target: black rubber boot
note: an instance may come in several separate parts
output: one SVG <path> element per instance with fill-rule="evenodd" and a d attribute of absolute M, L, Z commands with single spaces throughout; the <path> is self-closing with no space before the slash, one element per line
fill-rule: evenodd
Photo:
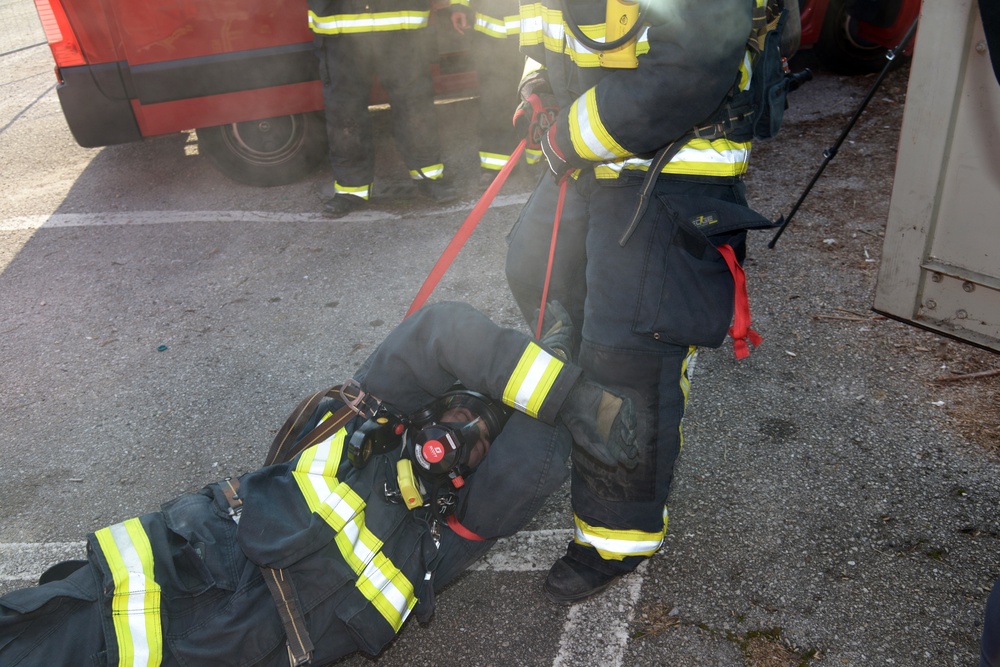
<path fill-rule="evenodd" d="M 453 201 L 459 197 L 459 193 L 453 184 L 443 178 L 436 179 L 423 179 L 417 181 L 417 187 L 421 195 L 436 203 L 445 203 Z"/>
<path fill-rule="evenodd" d="M 342 217 L 354 211 L 367 205 L 367 200 L 361 198 L 350 194 L 338 194 L 324 202 L 323 211 L 324 217 L 334 219 Z"/>
<path fill-rule="evenodd" d="M 567 554 L 555 562 L 549 572 L 543 587 L 543 593 L 548 600 L 558 605 L 568 605 L 585 600 L 607 589 L 622 573 L 608 572 L 600 570 L 578 560 Z"/>

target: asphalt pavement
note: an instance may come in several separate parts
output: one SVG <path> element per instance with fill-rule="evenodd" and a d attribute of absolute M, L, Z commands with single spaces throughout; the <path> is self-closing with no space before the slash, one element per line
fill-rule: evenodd
<path fill-rule="evenodd" d="M 670 505 L 670 529 L 663 551 L 598 599 L 569 608 L 547 605 L 539 590 L 548 566 L 561 554 L 572 524 L 566 487 L 552 498 L 529 527 L 438 596 L 436 617 L 424 627 L 412 620 L 383 656 L 347 658 L 344 665 L 651 665 L 734 667 L 746 665 L 975 665 L 987 591 L 1000 573 L 1000 464 L 991 444 L 963 437 L 947 415 L 949 396 L 933 380 L 966 346 L 876 315 L 870 310 L 889 196 L 906 73 L 895 73 L 896 94 L 881 98 L 814 197 L 775 250 L 766 249 L 767 234 L 753 238 L 748 268 L 755 325 L 765 341 L 746 361 L 736 362 L 730 349 L 702 350 L 697 359 L 681 457 Z M 189 133 L 104 149 L 77 147 L 60 113 L 49 51 L 41 46 L 1 58 L 0 141 L 0 593 L 29 585 L 48 564 L 80 554 L 85 533 L 147 511 L 180 493 L 257 467 L 275 431 L 302 396 L 344 380 L 403 316 L 423 280 L 483 189 L 475 176 L 475 100 L 440 105 L 447 162 L 467 195 L 445 208 L 407 196 L 384 199 L 368 210 L 332 222 L 321 217 L 314 189 L 329 177 L 328 169 L 292 186 L 266 189 L 239 185 L 214 170 Z M 818 75 L 790 110 L 782 136 L 757 150 L 749 185 L 752 204 L 771 218 L 788 210 L 870 81 Z M 524 327 L 503 280 L 504 239 L 537 176 L 521 170 L 483 220 L 431 299 L 469 301 L 505 326 Z M 378 113 L 380 183 L 406 184 L 382 112 Z"/>

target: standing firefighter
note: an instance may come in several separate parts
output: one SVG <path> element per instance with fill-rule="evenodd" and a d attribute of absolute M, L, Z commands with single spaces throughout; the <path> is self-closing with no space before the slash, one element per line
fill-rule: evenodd
<path fill-rule="evenodd" d="M 480 92 L 478 112 L 479 162 L 483 179 L 491 181 L 508 161 L 518 141 L 510 117 L 510 108 L 515 103 L 524 60 L 518 49 L 519 16 L 517 0 L 467 0 L 449 0 L 450 21 L 457 32 L 464 33 L 467 28 L 472 27 L 471 43 Z"/>
<path fill-rule="evenodd" d="M 522 98 L 553 96 L 558 113 L 539 141 L 554 178 L 542 178 L 509 236 L 506 272 L 510 288 L 529 322 L 540 305 L 560 187 L 567 182 L 548 294 L 565 305 L 580 334 L 572 346 L 576 360 L 595 380 L 635 397 L 639 428 L 638 460 L 611 466 L 580 451 L 573 452 L 572 495 L 576 537 L 550 571 L 543 590 L 551 601 L 565 605 L 599 592 L 661 548 L 667 527 L 667 499 L 682 440 L 681 421 L 688 395 L 688 370 L 697 346 L 719 347 L 730 332 L 739 357 L 760 340 L 751 329 L 742 271 L 746 230 L 770 224 L 746 206 L 744 182 L 756 120 L 751 84 L 763 37 L 771 29 L 764 0 L 545 0 L 521 2 L 521 50 L 541 67 L 522 81 Z"/>
<path fill-rule="evenodd" d="M 444 177 L 430 66 L 433 41 L 427 29 L 430 11 L 430 0 L 308 0 L 310 29 L 314 32 L 324 99 L 329 153 L 334 179 L 333 190 L 324 202 L 323 214 L 334 219 L 364 206 L 371 199 L 375 169 L 375 148 L 371 118 L 368 109 L 373 81 L 376 75 L 388 94 L 392 111 L 393 133 L 402 158 L 421 194 L 439 203 L 457 198 L 456 189 Z"/>

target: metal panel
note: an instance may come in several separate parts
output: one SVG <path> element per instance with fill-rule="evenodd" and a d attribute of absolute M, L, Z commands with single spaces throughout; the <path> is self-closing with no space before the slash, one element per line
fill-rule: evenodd
<path fill-rule="evenodd" d="M 912 66 L 874 308 L 881 313 L 1000 351 L 1000 87 L 993 72 L 976 1 L 924 2 Z"/>

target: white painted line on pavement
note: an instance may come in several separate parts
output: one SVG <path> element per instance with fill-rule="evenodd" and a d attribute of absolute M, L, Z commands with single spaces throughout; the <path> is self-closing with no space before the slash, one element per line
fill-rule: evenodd
<path fill-rule="evenodd" d="M 565 552 L 566 545 L 573 536 L 573 529 L 525 531 L 513 536 L 499 540 L 496 546 L 492 549 L 479 561 L 469 569 L 481 571 L 516 572 L 548 570 L 554 561 Z"/>
<path fill-rule="evenodd" d="M 302 222 L 369 222 L 392 221 L 403 219 L 402 215 L 386 211 L 367 210 L 355 212 L 334 221 L 324 218 L 321 213 L 290 213 L 259 211 L 154 211 L 75 213 L 56 213 L 49 215 L 16 216 L 0 220 L 0 231 L 10 231 L 74 227 L 105 226 L 131 226 L 217 222 L 248 223 L 267 223 L 276 224 Z M 496 196 L 491 207 L 498 208 L 524 204 L 528 197 L 527 192 Z M 475 202 L 464 202 L 450 206 L 420 212 L 421 216 L 457 213 L 469 210 Z"/>
<path fill-rule="evenodd" d="M 560 640 L 559 650 L 553 662 L 553 667 L 574 667 L 578 665 L 598 665 L 610 667 L 621 667 L 629 638 L 629 624 L 634 617 L 636 605 L 639 599 L 646 566 L 644 561 L 636 571 L 616 582 L 606 591 L 595 598 L 570 607 Z"/>

